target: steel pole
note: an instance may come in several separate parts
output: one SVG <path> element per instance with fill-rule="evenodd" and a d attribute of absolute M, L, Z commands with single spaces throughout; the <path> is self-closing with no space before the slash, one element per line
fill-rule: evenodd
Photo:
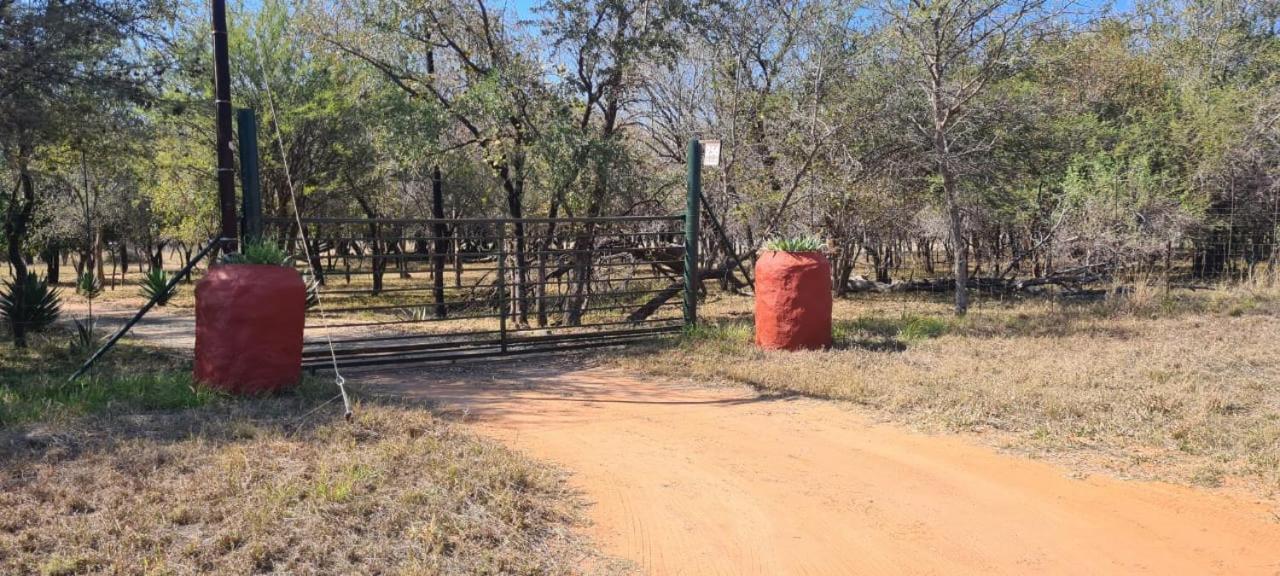
<path fill-rule="evenodd" d="M 687 189 L 685 221 L 684 288 L 684 318 L 686 325 L 692 326 L 697 324 L 697 287 L 700 281 L 698 270 L 698 238 L 701 190 L 702 146 L 698 140 L 694 139 L 688 144 L 687 161 Z"/>
<path fill-rule="evenodd" d="M 262 210 L 259 169 L 259 154 L 256 136 L 256 118 L 253 109 L 239 109 L 237 113 L 237 124 L 239 136 L 239 149 L 241 176 L 243 226 L 243 241 L 248 242 L 260 241 L 262 236 Z"/>
<path fill-rule="evenodd" d="M 226 13 L 226 0 L 213 0 L 212 9 L 212 21 L 214 48 L 214 86 L 215 90 L 217 177 L 222 238 L 233 239 L 238 238 L 237 223 L 235 185 L 234 155 L 232 145 L 232 111 L 229 66 L 228 31 Z"/>

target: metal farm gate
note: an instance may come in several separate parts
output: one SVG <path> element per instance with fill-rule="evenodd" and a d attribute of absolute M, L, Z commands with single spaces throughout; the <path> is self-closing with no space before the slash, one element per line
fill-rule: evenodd
<path fill-rule="evenodd" d="M 292 239 L 295 255 L 309 254 L 312 261 L 296 263 L 312 286 L 304 337 L 303 366 L 314 371 L 328 366 L 333 355 L 339 367 L 348 367 L 478 358 L 622 345 L 682 331 L 697 320 L 698 243 L 703 145 L 695 139 L 688 146 L 685 214 L 673 215 L 547 218 L 447 219 L 339 218 L 263 218 L 255 168 L 250 165 L 243 198 L 245 238 Z M 243 124 L 250 127 L 247 147 L 253 149 L 251 113 Z"/>
<path fill-rule="evenodd" d="M 328 367 L 331 339 L 339 366 L 347 367 L 477 358 L 619 345 L 679 332 L 696 318 L 696 301 L 688 271 L 696 260 L 696 222 L 690 226 L 684 215 L 583 218 L 455 219 L 310 218 L 301 220 L 313 262 L 298 261 L 298 267 L 317 287 L 322 301 L 309 308 L 305 333 L 304 368 L 313 369 Z M 266 219 L 267 236 L 296 239 L 297 220 Z"/>

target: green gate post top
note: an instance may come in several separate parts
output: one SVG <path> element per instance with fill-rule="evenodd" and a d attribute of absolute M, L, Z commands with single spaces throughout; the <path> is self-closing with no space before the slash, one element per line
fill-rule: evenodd
<path fill-rule="evenodd" d="M 242 222 L 241 229 L 244 240 L 250 242 L 260 240 L 262 236 L 262 208 L 258 159 L 259 155 L 256 134 L 256 118 L 253 109 L 238 109 L 237 116 L 242 192 Z"/>

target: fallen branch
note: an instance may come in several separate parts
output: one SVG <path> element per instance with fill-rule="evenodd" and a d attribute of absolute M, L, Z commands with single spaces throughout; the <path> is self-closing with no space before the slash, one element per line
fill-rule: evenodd
<path fill-rule="evenodd" d="M 643 321 L 653 314 L 670 299 L 683 291 L 685 287 L 684 282 L 676 282 L 656 294 L 648 301 L 628 316 L 626 321 L 633 322 Z M 724 266 L 712 269 L 699 271 L 698 276 L 699 282 L 714 278 L 725 273 Z"/>

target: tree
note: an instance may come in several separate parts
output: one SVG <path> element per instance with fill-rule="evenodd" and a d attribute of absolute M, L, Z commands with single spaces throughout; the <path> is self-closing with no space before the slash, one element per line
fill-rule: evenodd
<path fill-rule="evenodd" d="M 513 219 L 515 317 L 519 323 L 527 323 L 531 296 L 524 215 L 526 211 L 526 162 L 539 133 L 537 118 L 548 114 L 541 106 L 549 101 L 540 66 L 519 45 L 518 30 L 512 30 L 502 12 L 495 12 L 482 0 L 466 3 L 441 1 L 351 0 L 330 11 L 319 7 L 312 12 L 312 32 L 333 50 L 368 65 L 412 99 L 426 106 L 435 131 L 420 142 L 432 157 L 463 150 L 475 151 L 488 166 L 502 187 L 507 214 Z M 443 215 L 443 177 L 437 163 L 430 171 L 433 191 L 433 214 Z M 437 312 L 442 309 L 443 291 L 436 290 Z M 443 237 L 443 230 L 438 228 L 432 234 Z M 435 119 L 447 119 L 449 127 Z"/>
<path fill-rule="evenodd" d="M 40 175 L 32 167 L 50 148 L 75 139 L 78 131 L 87 126 L 82 120 L 125 103 L 146 101 L 153 84 L 163 70 L 163 63 L 141 55 L 127 45 L 127 39 L 158 38 L 150 28 L 161 14 L 160 5 L 147 0 L 101 2 L 97 0 L 64 0 L 37 2 L 8 0 L 0 3 L 0 147 L 12 184 L 7 198 L 3 227 L 8 259 L 18 282 L 25 282 L 28 271 L 25 252 L 39 201 Z M 21 326 L 14 324 L 15 341 L 22 342 Z"/>
<path fill-rule="evenodd" d="M 967 284 L 969 273 L 965 218 L 965 200 L 962 196 L 966 164 L 970 158 L 990 149 L 990 141 L 973 138 L 981 134 L 976 119 L 984 103 L 981 99 L 994 82 L 1019 67 L 1018 53 L 1050 17 L 1050 0 L 884 0 L 879 6 L 894 39 L 894 54 L 910 72 L 914 87 L 924 104 L 907 113 L 923 148 L 931 155 L 947 214 L 955 280 L 955 310 L 958 315 L 966 314 L 969 303 Z"/>

